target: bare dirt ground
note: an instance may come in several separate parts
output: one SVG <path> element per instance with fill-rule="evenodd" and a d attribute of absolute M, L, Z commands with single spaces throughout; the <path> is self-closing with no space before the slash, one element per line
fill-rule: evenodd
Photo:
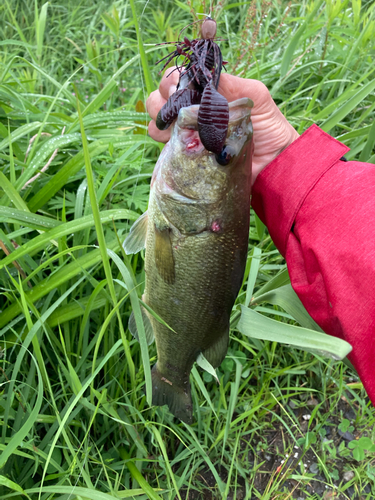
<path fill-rule="evenodd" d="M 262 498 L 273 500 L 280 499 L 348 500 L 371 500 L 375 498 L 375 486 L 368 476 L 364 476 L 364 471 L 358 472 L 362 464 L 354 459 L 352 451 L 347 447 L 350 441 L 369 435 L 371 429 L 365 426 L 363 422 L 356 423 L 357 417 L 354 404 L 343 398 L 335 408 L 326 408 L 328 418 L 324 418 L 324 404 L 320 410 L 319 422 L 323 421 L 324 425 L 309 424 L 308 417 L 319 402 L 313 399 L 308 400 L 304 406 L 294 407 L 294 403 L 289 403 L 288 412 L 293 412 L 300 424 L 292 429 L 297 432 L 292 437 L 281 424 L 262 433 L 263 448 L 254 453 L 248 452 L 246 463 L 253 465 L 249 469 L 248 486 L 252 485 L 254 493 L 251 494 L 250 500 Z M 201 485 L 200 491 L 193 489 L 180 493 L 183 500 L 222 500 L 214 478 L 209 469 L 202 468 L 197 479 Z M 226 500 L 243 500 L 246 496 L 246 489 L 243 478 L 238 478 L 236 487 L 231 490 Z M 351 424 L 345 432 L 339 427 L 345 418 Z M 301 441 L 306 442 L 306 435 L 313 443 L 303 452 L 304 445 Z M 247 441 L 243 440 L 241 449 L 249 449 Z M 225 474 L 220 474 L 224 482 L 227 478 Z M 302 480 L 298 476 L 305 476 Z M 374 459 L 371 466 L 375 465 Z"/>

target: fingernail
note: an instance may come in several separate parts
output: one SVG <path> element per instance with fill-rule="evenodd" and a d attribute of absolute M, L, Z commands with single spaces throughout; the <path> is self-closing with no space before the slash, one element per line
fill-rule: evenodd
<path fill-rule="evenodd" d="M 169 98 L 177 89 L 176 85 L 172 85 L 169 90 Z"/>

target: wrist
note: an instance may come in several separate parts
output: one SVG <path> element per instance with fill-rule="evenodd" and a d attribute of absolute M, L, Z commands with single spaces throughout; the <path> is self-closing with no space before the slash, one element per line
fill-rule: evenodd
<path fill-rule="evenodd" d="M 269 165 L 289 146 L 300 136 L 284 117 L 282 121 L 277 124 L 277 132 L 267 134 L 267 145 L 265 142 L 257 143 L 254 146 L 252 165 L 252 183 L 254 183 L 258 175 Z M 268 152 L 264 152 L 267 146 Z"/>
<path fill-rule="evenodd" d="M 284 145 L 275 153 L 274 159 L 280 154 L 297 139 L 301 136 L 300 135 L 288 122 L 288 130 L 286 136 Z"/>

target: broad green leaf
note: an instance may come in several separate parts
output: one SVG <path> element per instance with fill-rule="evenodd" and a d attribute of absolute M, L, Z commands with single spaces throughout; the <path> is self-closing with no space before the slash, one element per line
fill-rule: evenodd
<path fill-rule="evenodd" d="M 214 377 L 218 384 L 220 384 L 217 374 L 215 369 L 204 356 L 201 352 L 197 357 L 196 361 L 197 365 L 201 368 L 206 371 Z"/>
<path fill-rule="evenodd" d="M 263 294 L 267 292 L 278 288 L 285 285 L 286 284 L 290 283 L 290 279 L 288 271 L 286 267 L 284 268 L 286 269 L 281 270 L 277 275 L 272 278 L 255 293 L 254 294 L 253 299 L 256 299 Z"/>
<path fill-rule="evenodd" d="M 287 284 L 258 296 L 251 304 L 254 305 L 264 302 L 268 302 L 274 305 L 280 306 L 288 313 L 303 327 L 322 332 L 324 332 L 311 317 L 294 291 L 290 284 Z"/>
<path fill-rule="evenodd" d="M 313 351 L 321 355 L 328 356 L 336 360 L 341 360 L 351 352 L 352 348 L 348 342 L 329 335 L 304 328 L 294 326 L 276 321 L 262 315 L 248 308 L 241 306 L 241 317 L 237 327 L 240 332 L 251 338 L 283 343 L 295 347 L 309 351 Z"/>

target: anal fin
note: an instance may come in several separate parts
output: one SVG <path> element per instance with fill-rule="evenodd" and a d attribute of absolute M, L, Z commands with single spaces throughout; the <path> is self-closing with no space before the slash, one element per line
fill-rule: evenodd
<path fill-rule="evenodd" d="M 138 218 L 131 228 L 131 229 L 123 244 L 123 247 L 127 255 L 138 253 L 140 251 L 145 248 L 146 243 L 148 220 L 148 215 L 147 211 Z"/>
<path fill-rule="evenodd" d="M 222 334 L 221 336 L 215 343 L 208 348 L 203 351 L 202 353 L 208 362 L 215 368 L 219 367 L 222 362 L 225 358 L 227 352 L 229 340 L 229 330 Z"/>

